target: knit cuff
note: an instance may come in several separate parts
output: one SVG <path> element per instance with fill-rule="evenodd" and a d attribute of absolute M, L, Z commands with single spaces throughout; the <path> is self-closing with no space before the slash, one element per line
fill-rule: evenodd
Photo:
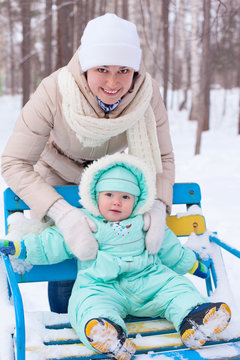
<path fill-rule="evenodd" d="M 52 218 L 55 222 L 59 221 L 59 219 L 73 208 L 70 204 L 63 199 L 59 199 L 50 207 L 47 213 L 48 216 Z"/>
<path fill-rule="evenodd" d="M 13 257 L 16 258 L 24 260 L 26 259 L 26 248 L 24 242 L 25 241 L 18 242 L 20 241 L 14 241 L 13 244 L 14 242 L 15 250 L 15 255 L 14 253 Z"/>
<path fill-rule="evenodd" d="M 189 272 L 190 274 L 194 274 L 194 273 L 198 267 L 199 266 L 199 262 L 200 261 L 196 260 L 193 266 L 190 270 Z"/>

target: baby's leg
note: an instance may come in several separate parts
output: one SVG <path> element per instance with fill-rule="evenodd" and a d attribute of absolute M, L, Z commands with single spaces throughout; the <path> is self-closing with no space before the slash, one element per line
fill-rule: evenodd
<path fill-rule="evenodd" d="M 126 299 L 119 294 L 113 287 L 96 285 L 95 287 L 76 290 L 72 293 L 69 304 L 69 315 L 72 326 L 78 334 L 81 340 L 87 347 L 91 349 L 115 358 L 119 360 L 129 360 L 135 351 L 135 346 L 127 337 L 127 332 L 125 324 L 123 320 L 127 314 L 126 311 L 127 306 Z"/>
<path fill-rule="evenodd" d="M 153 298 L 143 306 L 143 308 L 137 311 L 145 313 L 141 315 L 147 315 L 158 316 L 164 317 L 173 323 L 177 331 L 179 331 L 181 335 L 183 343 L 188 347 L 194 348 L 198 348 L 205 343 L 205 341 L 214 339 L 215 335 L 223 331 L 227 326 L 231 317 L 231 312 L 227 304 L 221 303 L 210 303 L 208 299 L 201 295 L 190 280 L 186 276 L 177 275 L 167 268 L 164 268 L 161 276 L 165 275 L 168 280 L 163 284 L 162 284 L 157 293 L 153 294 Z M 172 276 L 168 276 L 172 273 Z"/>
<path fill-rule="evenodd" d="M 176 275 L 166 282 L 165 286 L 163 286 L 156 297 L 154 302 L 159 300 L 161 312 L 163 311 L 162 316 L 173 323 L 177 331 L 179 331 L 183 320 L 189 313 L 193 309 L 198 305 L 209 302 L 207 298 L 200 293 L 195 287 L 191 281 L 187 277 L 180 275 Z"/>
<path fill-rule="evenodd" d="M 134 296 L 140 299 L 145 296 L 145 303 L 141 305 L 142 304 L 133 303 L 131 314 L 138 316 L 138 314 L 142 316 L 160 316 L 167 319 L 173 323 L 177 331 L 180 331 L 180 326 L 183 320 L 189 313 L 193 309 L 198 305 L 208 302 L 210 301 L 198 291 L 190 280 L 186 276 L 180 275 L 166 267 L 162 266 L 161 271 L 157 272 L 146 278 L 144 282 L 139 280 L 139 290 L 138 292 L 134 286 Z"/>

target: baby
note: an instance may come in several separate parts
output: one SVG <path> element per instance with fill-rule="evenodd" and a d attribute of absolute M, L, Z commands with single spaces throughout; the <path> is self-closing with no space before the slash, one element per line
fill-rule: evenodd
<path fill-rule="evenodd" d="M 154 176 L 144 162 L 128 154 L 116 154 L 106 156 L 94 162 L 84 172 L 80 185 L 81 204 L 85 207 L 78 211 L 83 211 L 94 233 L 98 250 L 95 260 L 78 261 L 78 273 L 69 302 L 68 311 L 71 324 L 84 344 L 88 347 L 117 360 L 130 360 L 136 350 L 134 342 L 127 337 L 127 331 L 124 319 L 127 315 L 140 316 L 163 317 L 172 322 L 181 335 L 181 339 L 186 346 L 196 349 L 225 329 L 231 318 L 230 308 L 224 302 L 212 303 L 199 292 L 188 278 L 182 275 L 189 272 L 205 279 L 208 275 L 208 269 L 196 259 L 195 253 L 189 248 L 183 247 L 173 232 L 166 225 L 164 238 L 160 251 L 156 254 L 150 254 L 145 243 L 145 235 L 149 225 L 146 214 L 153 204 L 155 196 Z M 14 256 L 24 258 L 32 264 L 46 264 L 63 261 L 74 256 L 66 244 L 62 235 L 57 227 L 49 227 L 39 235 L 25 235 L 21 242 L 1 242 L 1 251 Z"/>

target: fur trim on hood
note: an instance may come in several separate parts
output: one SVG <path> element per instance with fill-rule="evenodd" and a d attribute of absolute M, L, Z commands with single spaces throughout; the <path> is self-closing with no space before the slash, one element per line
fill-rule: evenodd
<path fill-rule="evenodd" d="M 98 209 L 96 187 L 96 185 L 99 179 L 105 171 L 118 165 L 120 165 L 128 169 L 137 177 L 140 194 L 133 211 L 132 216 L 143 214 L 148 211 L 149 211 L 153 204 L 156 194 L 156 190 L 155 177 L 151 170 L 145 162 L 131 155 L 123 153 L 118 153 L 111 155 L 107 155 L 94 162 L 86 168 L 82 176 L 79 188 L 80 202 L 87 210 L 95 216 L 100 216 L 100 213 Z"/>

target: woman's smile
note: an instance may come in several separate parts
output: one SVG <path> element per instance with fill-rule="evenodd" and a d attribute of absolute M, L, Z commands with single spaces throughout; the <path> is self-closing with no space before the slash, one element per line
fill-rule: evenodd
<path fill-rule="evenodd" d="M 109 90 L 102 88 L 102 93 L 103 91 L 104 96 L 107 96 L 111 98 L 112 97 L 118 96 L 118 94 L 120 91 L 120 89 L 116 90 Z M 104 102 L 106 103 L 105 100 Z"/>

